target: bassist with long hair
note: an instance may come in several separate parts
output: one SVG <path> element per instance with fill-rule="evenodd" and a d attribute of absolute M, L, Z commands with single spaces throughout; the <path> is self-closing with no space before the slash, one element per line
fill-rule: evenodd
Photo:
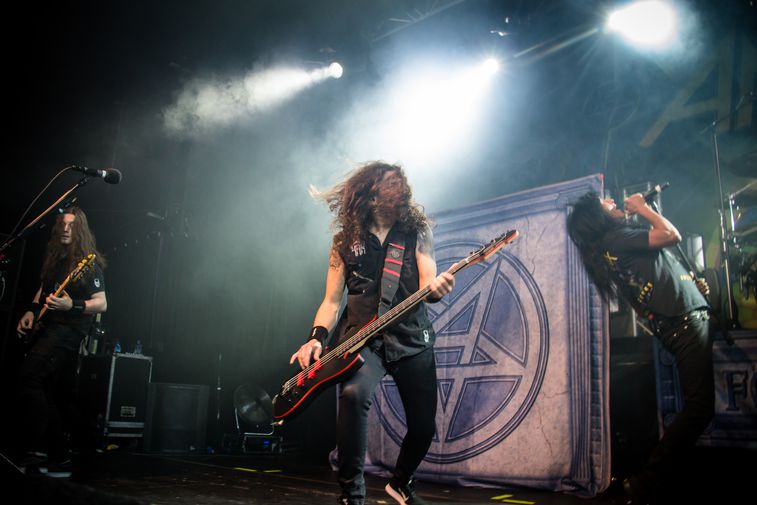
<path fill-rule="evenodd" d="M 343 181 L 317 196 L 324 200 L 334 214 L 335 233 L 331 250 L 324 298 L 318 310 L 308 339 L 292 357 L 290 363 L 297 361 L 303 370 L 321 357 L 325 339 L 337 329 L 339 311 L 346 286 L 347 298 L 344 328 L 333 340 L 367 325 L 373 318 L 404 300 L 421 288 L 429 287 L 428 302 L 437 302 L 454 287 L 454 276 L 447 272 L 437 275 L 433 241 L 428 219 L 414 199 L 401 166 L 375 161 L 359 167 Z M 368 429 L 368 414 L 375 388 L 386 374 L 391 375 L 398 387 L 406 415 L 408 430 L 402 444 L 392 477 L 385 490 L 399 504 L 425 504 L 413 491 L 412 476 L 429 449 L 434 434 L 437 397 L 436 367 L 433 350 L 435 336 L 424 303 L 419 303 L 364 346 L 359 353 L 363 363 L 354 374 L 341 384 L 337 425 L 338 481 L 341 488 L 340 504 L 363 505 L 365 498 L 365 485 L 363 471 Z"/>

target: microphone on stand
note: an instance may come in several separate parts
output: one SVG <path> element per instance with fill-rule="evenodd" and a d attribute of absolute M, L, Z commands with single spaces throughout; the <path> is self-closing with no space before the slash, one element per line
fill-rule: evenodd
<path fill-rule="evenodd" d="M 653 200 L 655 196 L 659 194 L 670 186 L 670 182 L 664 182 L 666 183 L 656 185 L 652 188 L 643 194 L 643 197 L 646 202 L 649 203 Z"/>
<path fill-rule="evenodd" d="M 122 180 L 122 175 L 120 171 L 114 168 L 98 169 L 94 169 L 86 167 L 73 165 L 69 168 L 78 171 L 88 176 L 102 178 L 106 183 L 113 184 L 117 184 Z"/>

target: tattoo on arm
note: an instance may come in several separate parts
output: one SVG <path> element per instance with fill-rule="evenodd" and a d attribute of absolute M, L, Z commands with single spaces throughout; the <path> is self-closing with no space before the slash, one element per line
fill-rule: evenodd
<path fill-rule="evenodd" d="M 430 227 L 426 226 L 425 228 L 418 233 L 418 251 L 429 256 L 430 257 L 435 260 L 435 252 L 433 234 Z"/>

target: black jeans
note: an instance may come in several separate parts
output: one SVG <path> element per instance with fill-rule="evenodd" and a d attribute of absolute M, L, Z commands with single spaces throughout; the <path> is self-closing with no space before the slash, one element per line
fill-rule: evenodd
<path fill-rule="evenodd" d="M 437 403 L 437 385 L 436 368 L 433 348 L 429 348 L 416 355 L 386 364 L 381 348 L 377 351 L 365 348 L 360 352 L 366 361 L 355 375 L 340 385 L 339 412 L 337 421 L 338 481 L 342 489 L 342 496 L 349 499 L 351 503 L 361 503 L 365 496 L 364 466 L 368 429 L 368 414 L 373 400 L 374 390 L 384 376 L 389 373 L 397 385 L 405 412 L 408 430 L 403 440 L 393 475 L 400 483 L 407 483 L 428 451 L 435 431 L 435 419 Z"/>
<path fill-rule="evenodd" d="M 19 397 L 21 410 L 20 421 L 20 431 L 22 435 L 22 451 L 32 451 L 47 452 L 50 459 L 54 461 L 61 461 L 67 454 L 66 436 L 69 410 L 74 405 L 77 358 L 77 352 L 56 345 L 57 340 L 54 336 L 42 334 L 20 367 Z"/>
<path fill-rule="evenodd" d="M 687 451 L 692 448 L 713 417 L 715 403 L 712 346 L 707 318 L 702 311 L 694 311 L 695 316 L 667 328 L 663 327 L 658 336 L 664 348 L 673 354 L 683 395 L 683 407 L 665 431 L 663 436 L 653 451 L 643 470 L 636 476 L 642 488 L 651 491 L 660 485 L 682 463 Z"/>

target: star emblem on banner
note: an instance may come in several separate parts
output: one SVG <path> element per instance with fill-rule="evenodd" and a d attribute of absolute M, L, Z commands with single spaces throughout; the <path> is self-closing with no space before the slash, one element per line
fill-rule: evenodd
<path fill-rule="evenodd" d="M 458 273 L 453 293 L 438 303 L 428 305 L 429 316 L 437 333 L 435 352 L 437 364 L 438 403 L 436 434 L 425 460 L 437 463 L 450 463 L 470 458 L 487 450 L 505 439 L 526 417 L 540 389 L 545 374 L 549 347 L 547 311 L 536 282 L 523 264 L 513 255 L 502 249 L 491 257 Z M 381 381 L 382 395 L 377 395 L 376 409 L 383 426 L 393 440 L 399 445 L 406 430 L 404 414 L 398 391 L 390 376 Z M 439 270 L 445 269 L 481 245 L 458 242 L 437 247 Z"/>

